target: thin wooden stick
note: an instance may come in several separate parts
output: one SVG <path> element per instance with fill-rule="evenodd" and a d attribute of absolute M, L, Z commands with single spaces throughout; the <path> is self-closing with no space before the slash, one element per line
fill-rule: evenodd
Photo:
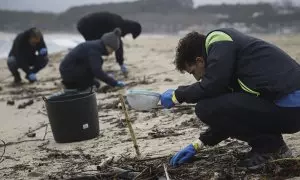
<path fill-rule="evenodd" d="M 166 177 L 167 180 L 171 180 L 170 179 L 167 169 L 166 164 L 163 164 L 164 169 Z"/>
<path fill-rule="evenodd" d="M 193 108 L 197 105 L 193 104 L 187 104 L 183 105 L 179 104 L 181 105 L 176 105 L 172 108 Z M 161 109 L 165 108 L 161 105 L 156 105 L 158 106 L 152 109 Z"/>
<path fill-rule="evenodd" d="M 119 98 L 122 105 L 123 112 L 124 112 L 127 125 L 130 132 L 131 138 L 133 142 L 136 153 L 138 158 L 140 158 L 141 155 L 139 149 L 136 138 L 134 131 L 132 127 L 131 122 L 129 117 L 128 112 L 126 108 L 124 99 L 122 95 L 120 94 L 119 93 Z"/>
<path fill-rule="evenodd" d="M 139 162 L 150 161 L 160 159 L 166 158 L 171 156 L 169 155 L 165 155 L 167 156 L 155 157 L 143 159 L 137 160 L 135 161 Z"/>
<path fill-rule="evenodd" d="M 48 124 L 47 124 L 45 129 L 45 133 L 43 137 L 43 140 L 45 140 L 47 133 L 48 128 Z"/>
<path fill-rule="evenodd" d="M 294 158 L 284 158 L 271 161 L 268 162 L 270 163 L 274 163 L 288 161 L 300 161 L 300 158 L 298 157 Z"/>
<path fill-rule="evenodd" d="M 101 169 L 108 165 L 110 163 L 114 160 L 114 156 L 108 158 L 104 160 L 103 159 L 103 163 L 102 161 L 97 168 L 98 170 L 98 168 Z"/>
<path fill-rule="evenodd" d="M 133 180 L 137 180 L 148 168 L 147 166 L 143 171 L 136 176 Z"/>

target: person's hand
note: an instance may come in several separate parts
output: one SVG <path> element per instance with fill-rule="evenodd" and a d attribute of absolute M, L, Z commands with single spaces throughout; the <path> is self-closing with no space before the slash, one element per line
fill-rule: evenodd
<path fill-rule="evenodd" d="M 168 90 L 161 95 L 161 103 L 163 107 L 169 109 L 175 106 L 175 102 L 176 104 L 177 102 L 174 91 L 173 89 L 170 89 Z"/>
<path fill-rule="evenodd" d="M 39 52 L 39 56 L 40 54 L 42 56 L 47 55 L 47 48 L 41 48 Z"/>
<path fill-rule="evenodd" d="M 32 73 L 28 75 L 27 78 L 30 82 L 34 82 L 38 80 L 37 79 L 36 74 Z"/>
<path fill-rule="evenodd" d="M 127 85 L 123 82 L 122 81 L 118 81 L 116 86 L 119 87 L 123 87 Z"/>
<path fill-rule="evenodd" d="M 128 70 L 125 64 L 121 65 L 120 67 L 123 74 L 128 74 Z"/>
<path fill-rule="evenodd" d="M 174 155 L 170 161 L 170 164 L 174 167 L 176 167 L 183 164 L 191 161 L 192 157 L 194 157 L 200 150 L 203 146 L 203 144 L 198 138 L 198 140 L 189 145 Z"/>

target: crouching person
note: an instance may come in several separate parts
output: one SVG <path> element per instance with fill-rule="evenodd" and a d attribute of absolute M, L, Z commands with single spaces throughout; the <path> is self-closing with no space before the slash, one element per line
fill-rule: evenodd
<path fill-rule="evenodd" d="M 114 79 L 107 74 L 102 70 L 103 61 L 102 56 L 107 56 L 111 54 L 119 48 L 120 44 L 120 39 L 121 31 L 118 27 L 112 32 L 106 33 L 99 40 L 87 41 L 78 45 L 73 49 L 66 55 L 61 63 L 59 68 L 62 79 L 62 82 L 66 90 L 71 90 L 84 91 L 91 88 L 95 85 L 98 89 L 100 85 L 96 78 L 106 83 L 111 86 L 116 87 L 121 87 L 125 86 L 125 83 Z"/>
<path fill-rule="evenodd" d="M 48 61 L 47 52 L 47 48 L 44 41 L 43 36 L 40 30 L 36 28 L 31 28 L 19 34 L 18 34 L 13 43 L 13 45 L 8 58 L 7 63 L 8 67 L 14 78 L 14 83 L 18 85 L 21 81 L 21 77 L 18 69 L 22 69 L 26 74 L 25 78 L 30 82 L 34 82 L 37 81 L 36 74 L 47 65 Z"/>
<path fill-rule="evenodd" d="M 221 29 L 210 32 L 207 36 L 195 32 L 190 33 L 180 41 L 177 50 L 175 62 L 178 70 L 187 72 L 193 75 L 197 81 L 193 84 L 188 86 L 181 86 L 174 90 L 169 90 L 162 94 L 162 104 L 167 108 L 171 108 L 177 103 L 197 103 L 195 110 L 200 120 L 209 126 L 208 130 L 200 135 L 198 139 L 179 152 L 172 158 L 171 163 L 174 167 L 187 162 L 197 153 L 201 153 L 201 149 L 204 145 L 213 146 L 230 137 L 234 138 L 247 142 L 252 149 L 244 158 L 239 161 L 238 165 L 243 168 L 254 169 L 261 167 L 268 161 L 280 158 L 284 158 L 291 157 L 292 153 L 284 141 L 282 135 L 287 133 L 291 134 L 300 131 L 300 65 L 282 50 L 275 46 L 262 40 L 244 34 L 233 29 Z"/>

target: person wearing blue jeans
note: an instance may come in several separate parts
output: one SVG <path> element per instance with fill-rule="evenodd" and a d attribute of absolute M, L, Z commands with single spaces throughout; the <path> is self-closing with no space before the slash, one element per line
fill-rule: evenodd
<path fill-rule="evenodd" d="M 161 99 L 162 105 L 166 108 L 172 108 L 177 103 L 196 103 L 195 112 L 197 117 L 209 127 L 207 131 L 200 134 L 199 138 L 173 156 L 170 162 L 172 166 L 178 166 L 191 161 L 192 157 L 199 153 L 204 146 L 213 146 L 230 137 L 234 138 L 247 142 L 251 149 L 244 158 L 239 161 L 238 166 L 243 168 L 254 169 L 262 167 L 267 161 L 272 160 L 291 157 L 292 153 L 286 144 L 283 139 L 282 134 L 292 134 L 300 131 L 300 65 L 281 49 L 269 43 L 259 39 L 242 33 L 234 29 L 226 28 L 215 30 L 205 35 L 194 32 L 187 34 L 184 38 L 179 41 L 176 54 L 175 63 L 178 70 L 182 72 L 187 72 L 193 75 L 198 82 L 187 86 L 180 86 L 176 89 L 170 89 L 163 93 Z"/>
<path fill-rule="evenodd" d="M 14 77 L 14 83 L 19 84 L 21 81 L 21 77 L 18 69 L 22 69 L 26 74 L 25 78 L 30 82 L 34 82 L 37 81 L 36 74 L 42 69 L 46 66 L 49 60 L 47 56 L 48 55 L 47 48 L 40 30 L 36 28 L 31 28 L 19 34 L 18 34 L 13 43 L 13 45 L 8 57 L 7 62 L 8 67 L 10 71 Z"/>

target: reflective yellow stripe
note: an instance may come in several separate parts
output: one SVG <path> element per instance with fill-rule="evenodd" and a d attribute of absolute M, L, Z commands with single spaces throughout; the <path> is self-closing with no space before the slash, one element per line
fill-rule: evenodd
<path fill-rule="evenodd" d="M 211 44 L 216 43 L 214 42 L 227 41 L 233 41 L 231 37 L 227 34 L 223 32 L 219 31 L 213 31 L 215 32 L 211 32 L 207 37 L 205 42 L 206 52 L 208 52 L 208 50 Z"/>
<path fill-rule="evenodd" d="M 174 91 L 172 96 L 172 100 L 175 105 L 176 103 L 177 105 L 178 101 L 175 95 L 175 91 Z"/>
<path fill-rule="evenodd" d="M 239 79 L 238 78 L 238 82 L 242 89 L 247 92 L 252 94 L 256 94 L 254 95 L 258 96 L 261 94 L 259 92 L 255 91 L 254 91 L 249 88 Z"/>

